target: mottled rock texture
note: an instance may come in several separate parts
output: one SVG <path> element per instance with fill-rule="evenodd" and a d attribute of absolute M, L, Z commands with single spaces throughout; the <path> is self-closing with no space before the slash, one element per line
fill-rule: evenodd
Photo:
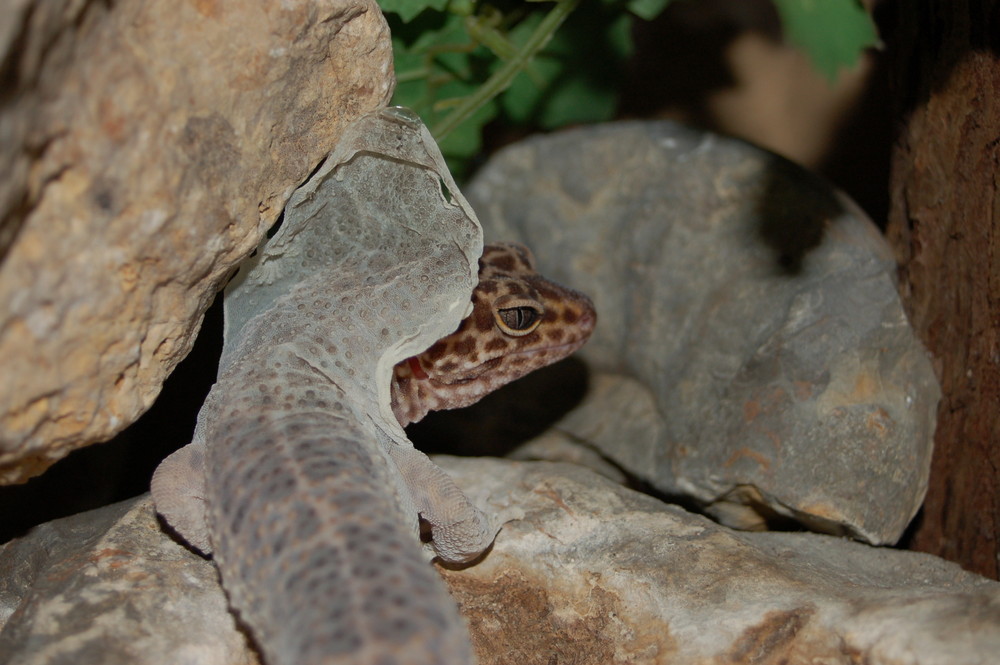
<path fill-rule="evenodd" d="M 439 457 L 435 459 L 477 503 L 506 523 L 490 552 L 477 565 L 461 570 L 441 570 L 471 629 L 480 664 L 672 664 L 734 663 L 738 664 L 821 663 L 828 665 L 986 665 L 1000 652 L 1000 585 L 932 556 L 875 547 L 819 534 L 737 532 L 614 483 L 573 465 Z M 196 662 L 202 665 L 254 662 L 228 612 L 212 563 L 183 548 L 158 529 L 148 496 L 51 523 L 0 548 L 0 663 L 103 665 Z"/>
<path fill-rule="evenodd" d="M 5 372 L 0 387 L 0 482 L 18 482 L 38 473 L 73 448 L 114 436 L 148 407 L 157 395 L 163 380 L 189 350 L 204 311 L 235 264 L 252 249 L 277 218 L 287 198 L 333 146 L 342 128 L 356 117 L 387 102 L 392 90 L 391 49 L 384 20 L 373 0 L 323 0 L 252 4 L 230 1 L 167 3 L 128 0 L 114 3 L 18 2 L 5 4 L 0 36 L 6 99 L 0 118 L 0 257 L 0 358 Z"/>
<path fill-rule="evenodd" d="M 153 665 L 167 663 L 254 665 L 258 662 L 230 611 L 214 565 L 164 534 L 148 496 L 41 525 L 24 538 L 5 544 L 0 550 L 0 616 L 4 625 L 0 633 L 0 663 L 88 663 L 108 665 Z"/>
<path fill-rule="evenodd" d="M 848 534 L 873 543 L 896 542 L 919 507 L 926 489 L 939 391 L 926 352 L 914 336 L 898 299 L 893 257 L 872 223 L 852 204 L 814 176 L 780 158 L 742 142 L 665 123 L 630 123 L 586 128 L 528 140 L 498 153 L 466 190 L 488 237 L 520 240 L 531 246 L 550 275 L 593 296 L 601 321 L 582 355 L 603 378 L 593 380 L 588 402 L 560 425 L 573 440 L 595 449 L 640 480 L 667 494 L 691 497 L 729 525 L 759 528 L 789 517 L 817 531 Z"/>
<path fill-rule="evenodd" d="M 737 532 L 610 482 L 585 469 L 570 465 L 461 458 L 435 459 L 476 502 L 506 522 L 486 560 L 466 570 L 442 572 L 471 627 L 480 665 L 571 663 L 769 664 L 800 663 L 891 665 L 986 665 L 1000 653 L 1000 585 L 932 556 L 880 548 L 819 534 Z"/>

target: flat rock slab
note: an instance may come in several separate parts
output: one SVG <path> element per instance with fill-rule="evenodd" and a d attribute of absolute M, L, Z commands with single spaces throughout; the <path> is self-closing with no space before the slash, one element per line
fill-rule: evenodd
<path fill-rule="evenodd" d="M 590 398 L 559 427 L 660 492 L 691 497 L 726 524 L 759 529 L 779 518 L 793 518 L 809 528 L 879 543 L 896 542 L 920 505 L 926 490 L 939 390 L 927 355 L 910 328 L 895 289 L 893 257 L 874 225 L 851 203 L 815 177 L 783 159 L 742 142 L 664 122 L 631 122 L 579 129 L 531 139 L 501 151 L 481 171 L 466 193 L 482 222 L 487 239 L 517 239 L 532 247 L 548 274 L 593 296 L 600 323 L 582 355 L 595 371 Z"/>
<path fill-rule="evenodd" d="M 810 662 L 851 665 L 978 665 L 993 662 L 1000 651 L 1000 585 L 932 556 L 875 547 L 820 534 L 738 532 L 623 487 L 581 467 L 554 463 L 437 457 L 437 461 L 479 505 L 506 522 L 491 551 L 472 568 L 441 571 L 470 626 L 480 664 L 670 663 L 680 665 L 716 662 L 759 664 Z M 158 527 L 148 495 L 48 524 L 0 549 L 0 662 L 23 665 L 191 662 L 206 665 L 255 662 L 230 615 L 212 563 L 177 544 Z"/>

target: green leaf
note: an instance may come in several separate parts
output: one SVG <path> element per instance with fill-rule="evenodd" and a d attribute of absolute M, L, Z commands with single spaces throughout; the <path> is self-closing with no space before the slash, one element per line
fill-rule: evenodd
<path fill-rule="evenodd" d="M 509 0 L 436 0 L 418 3 L 399 0 L 383 0 L 382 5 L 391 29 L 397 82 L 393 103 L 412 107 L 431 129 L 456 176 L 469 169 L 481 147 L 481 128 L 501 115 L 507 125 L 517 125 L 522 130 L 554 128 L 565 124 L 606 120 L 613 116 L 624 63 L 632 49 L 630 26 L 634 16 L 628 10 L 652 15 L 670 0 L 537 0 L 528 2 Z"/>
<path fill-rule="evenodd" d="M 462 16 L 443 12 L 426 12 L 410 23 L 404 25 L 398 15 L 387 16 L 392 34 L 397 84 L 391 103 L 409 107 L 419 114 L 426 125 L 430 128 L 442 120 L 460 100 L 474 95 L 488 76 L 491 58 L 487 49 L 475 45 L 469 36 Z M 494 118 L 499 111 L 493 102 L 482 108 L 439 144 L 454 176 L 459 179 L 468 172 L 471 159 L 480 149 L 482 126 Z"/>
<path fill-rule="evenodd" d="M 619 9 L 603 8 L 600 4 L 591 2 L 582 4 L 532 62 L 526 71 L 516 78 L 501 101 L 507 120 L 514 124 L 552 129 L 568 124 L 595 122 L 610 119 L 617 105 L 619 84 L 625 60 L 631 52 L 630 16 Z M 531 27 L 522 24 L 512 34 L 516 42 L 520 36 L 516 32 Z"/>
<path fill-rule="evenodd" d="M 398 15 L 404 23 L 408 23 L 426 9 L 430 8 L 439 11 L 443 11 L 448 4 L 449 0 L 379 0 L 379 5 L 383 13 L 394 13 Z"/>
<path fill-rule="evenodd" d="M 451 166 L 453 174 L 457 179 L 465 176 L 466 166 L 482 147 L 482 132 L 483 126 L 495 118 L 498 112 L 495 100 L 483 105 L 464 122 L 456 127 L 451 133 L 439 142 L 439 147 Z"/>
<path fill-rule="evenodd" d="M 403 26 L 396 17 L 388 17 L 392 36 L 397 84 L 392 103 L 410 107 L 430 126 L 445 115 L 440 105 L 451 98 L 468 96 L 478 89 L 486 75 L 482 62 L 488 55 L 485 49 L 477 48 L 468 37 L 462 17 L 452 14 L 428 12 L 412 23 Z"/>
<path fill-rule="evenodd" d="M 817 69 L 825 75 L 830 82 L 835 81 L 840 67 L 854 67 L 864 49 L 879 44 L 876 28 L 870 16 L 858 0 L 774 0 L 783 24 L 784 32 L 789 42 L 804 50 L 812 60 Z"/>
<path fill-rule="evenodd" d="M 458 106 L 442 121 L 430 129 L 437 138 L 445 136 L 468 115 L 485 103 L 504 93 L 509 87 L 551 39 L 565 19 L 570 16 L 579 4 L 581 0 L 559 0 L 538 22 L 520 44 L 514 57 L 503 59 L 491 74 L 477 93 L 459 102 Z"/>
<path fill-rule="evenodd" d="M 645 20 L 651 20 L 659 15 L 665 8 L 669 4 L 671 0 L 631 0 L 625 4 L 628 11 Z"/>

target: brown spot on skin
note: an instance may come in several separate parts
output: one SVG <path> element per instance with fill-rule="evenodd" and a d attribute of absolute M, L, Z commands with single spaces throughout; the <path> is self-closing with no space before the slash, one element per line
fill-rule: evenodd
<path fill-rule="evenodd" d="M 475 339 L 471 336 L 467 336 L 455 341 L 453 347 L 453 351 L 456 355 L 463 356 L 468 356 L 472 354 L 476 346 Z"/>
<path fill-rule="evenodd" d="M 484 349 L 488 352 L 496 352 L 502 350 L 508 346 L 508 342 L 503 339 L 498 337 L 493 339 L 489 341 L 485 344 Z"/>
<path fill-rule="evenodd" d="M 498 269 L 503 271 L 510 272 L 514 270 L 516 266 L 516 263 L 514 257 L 510 255 L 503 255 L 493 258 L 491 256 L 490 263 Z"/>
<path fill-rule="evenodd" d="M 495 325 L 493 313 L 490 308 L 484 307 L 476 308 L 476 309 L 470 318 L 474 319 L 476 329 L 481 332 L 488 332 L 492 330 Z"/>
<path fill-rule="evenodd" d="M 555 290 L 541 282 L 536 281 L 531 284 L 537 292 L 541 299 L 550 300 L 562 300 L 562 295 Z"/>
<path fill-rule="evenodd" d="M 552 329 L 547 331 L 546 338 L 552 342 L 558 344 L 564 337 L 564 331 L 560 329 Z"/>
<path fill-rule="evenodd" d="M 512 339 L 517 349 L 527 348 L 527 347 L 539 345 L 544 339 L 541 333 L 537 330 L 528 335 Z"/>
<path fill-rule="evenodd" d="M 453 372 L 459 365 L 455 362 L 450 360 L 441 364 L 439 368 L 440 372 L 448 373 Z"/>
<path fill-rule="evenodd" d="M 486 295 L 490 295 L 495 293 L 498 291 L 499 287 L 498 283 L 494 281 L 481 281 L 477 288 L 479 290 Z"/>
<path fill-rule="evenodd" d="M 552 308 L 548 308 L 544 314 L 542 319 L 543 323 L 555 323 L 559 318 L 559 310 Z"/>
<path fill-rule="evenodd" d="M 448 352 L 448 343 L 444 341 L 439 341 L 432 346 L 423 354 L 429 361 L 437 361 Z"/>
<path fill-rule="evenodd" d="M 531 297 L 531 295 L 524 285 L 513 282 L 508 282 L 504 285 L 506 293 L 510 295 Z"/>
<path fill-rule="evenodd" d="M 534 256 L 526 246 L 515 243 L 511 243 L 507 246 L 514 251 L 520 260 L 522 265 L 519 267 L 525 272 L 534 272 L 535 266 Z"/>
<path fill-rule="evenodd" d="M 572 308 L 567 307 L 562 314 L 562 319 L 566 324 L 573 325 L 578 321 L 580 317 L 579 312 Z"/>

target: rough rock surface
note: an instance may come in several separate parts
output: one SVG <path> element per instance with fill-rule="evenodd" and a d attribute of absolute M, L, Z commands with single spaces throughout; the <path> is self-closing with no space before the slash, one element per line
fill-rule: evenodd
<path fill-rule="evenodd" d="M 1000 651 L 1000 585 L 932 556 L 879 548 L 820 534 L 734 531 L 610 482 L 585 469 L 571 465 L 462 458 L 436 459 L 471 497 L 506 522 L 487 558 L 474 567 L 443 573 L 471 626 L 480 665 L 570 663 L 668 663 L 675 665 L 710 663 L 784 663 L 950 665 L 991 663 Z"/>
<path fill-rule="evenodd" d="M 580 129 L 525 141 L 498 154 L 466 190 L 488 237 L 520 240 L 531 246 L 553 276 L 592 295 L 602 318 L 583 358 L 606 377 L 593 379 L 590 399 L 561 424 L 573 440 L 589 445 L 633 475 L 668 494 L 691 496 L 731 526 L 759 527 L 776 518 L 793 518 L 815 530 L 848 534 L 875 543 L 895 542 L 919 507 L 926 489 L 939 391 L 927 355 L 911 331 L 895 290 L 893 257 L 872 224 L 852 204 L 812 176 L 788 162 L 744 143 L 666 123 L 635 122 Z"/>
<path fill-rule="evenodd" d="M 112 436 L 133 421 L 154 400 L 166 375 L 189 350 L 204 311 L 232 267 L 254 247 L 279 214 L 288 196 L 332 147 L 345 124 L 388 101 L 392 86 L 391 48 L 384 20 L 374 0 L 303 0 L 258 6 L 227 0 L 175 4 L 128 0 L 111 4 L 19 2 L 6 4 L 0 42 L 8 87 L 0 120 L 0 161 L 5 177 L 0 186 L 0 354 L 5 372 L 0 388 L 0 482 L 15 482 L 35 475 L 73 448 Z"/>
<path fill-rule="evenodd" d="M 737 532 L 608 481 L 586 469 L 569 465 L 439 457 L 435 459 L 472 497 L 507 522 L 490 553 L 472 568 L 441 571 L 470 625 L 481 665 L 516 663 L 666 663 L 680 665 L 713 662 L 760 664 L 810 662 L 881 665 L 987 664 L 1000 652 L 1000 585 L 929 555 L 884 549 L 819 534 Z M 180 546 L 158 529 L 148 496 L 51 523 L 0 550 L 0 663 L 41 664 L 58 654 L 79 665 L 180 662 L 176 654 L 188 654 L 201 665 L 253 662 L 232 622 L 211 563 Z"/>
<path fill-rule="evenodd" d="M 230 612 L 214 565 L 166 535 L 159 526 L 150 497 L 146 496 L 38 526 L 30 535 L 0 547 L 0 619 L 5 623 L 0 633 L 0 663 L 66 663 L 118 665 L 159 665 L 165 663 L 254 665 L 257 661 Z"/>

